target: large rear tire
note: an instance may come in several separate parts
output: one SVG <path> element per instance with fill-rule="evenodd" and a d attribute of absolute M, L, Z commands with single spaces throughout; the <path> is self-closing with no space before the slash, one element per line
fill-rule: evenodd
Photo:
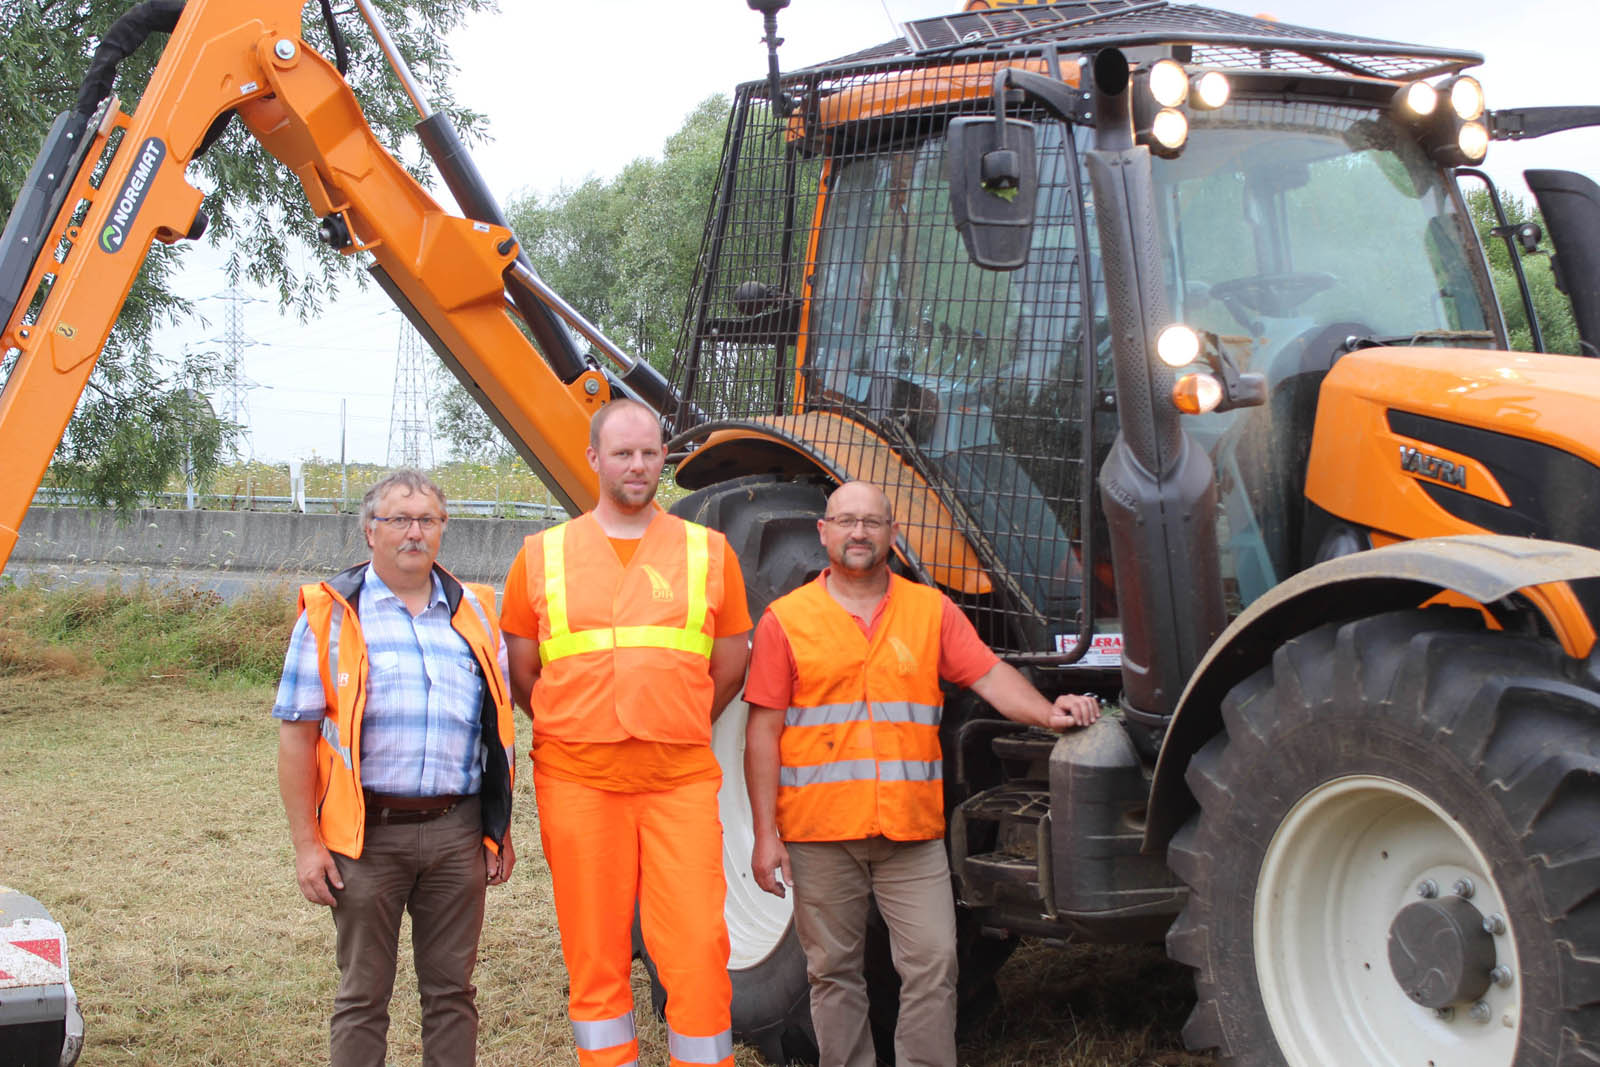
<path fill-rule="evenodd" d="M 1170 955 L 1196 969 L 1197 1005 L 1183 1032 L 1193 1048 L 1216 1048 L 1225 1064 L 1515 1067 L 1600 1064 L 1600 724 L 1600 692 L 1590 666 L 1567 658 L 1551 641 L 1481 630 L 1476 614 L 1412 610 L 1321 628 L 1279 647 L 1271 664 L 1233 689 L 1222 707 L 1226 729 L 1193 758 L 1186 777 L 1201 807 L 1170 845 L 1169 862 L 1192 889 L 1188 906 L 1167 936 Z"/>

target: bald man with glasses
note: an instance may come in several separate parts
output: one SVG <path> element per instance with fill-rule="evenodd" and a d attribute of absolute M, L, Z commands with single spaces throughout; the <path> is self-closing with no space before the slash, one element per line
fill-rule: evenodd
<path fill-rule="evenodd" d="M 792 886 L 796 930 L 807 958 L 812 1014 L 822 1067 L 874 1067 L 862 957 L 869 905 L 874 898 L 886 923 L 901 984 L 894 1057 L 898 1064 L 954 1067 L 957 971 L 954 906 L 944 841 L 943 762 L 938 735 L 942 709 L 941 680 L 971 689 L 1008 719 L 1052 729 L 1086 726 L 1099 719 L 1099 703 L 1090 696 L 1064 695 L 1051 702 L 984 645 L 969 621 L 943 593 L 892 574 L 888 562 L 897 529 L 887 497 L 875 484 L 850 481 L 833 492 L 817 530 L 831 565 L 814 581 L 774 601 L 756 627 L 745 694 L 749 709 L 744 767 L 756 834 L 751 871 L 761 888 L 780 897 Z"/>

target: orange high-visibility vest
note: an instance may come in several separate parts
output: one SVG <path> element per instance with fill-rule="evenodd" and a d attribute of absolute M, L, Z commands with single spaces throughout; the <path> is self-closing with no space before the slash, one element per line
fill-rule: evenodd
<path fill-rule="evenodd" d="M 325 582 L 301 586 L 299 603 L 319 653 L 319 666 L 326 699 L 326 710 L 316 748 L 319 833 L 328 850 L 359 859 L 364 845 L 365 805 L 360 779 L 361 733 L 367 693 L 368 654 L 355 607 L 369 564 L 362 563 Z M 499 630 L 493 589 L 485 585 L 462 583 L 436 564 L 454 629 L 465 639 L 478 663 L 485 686 L 480 718 L 485 759 L 481 795 L 485 843 L 498 852 L 509 832 L 514 765 L 514 718 L 512 701 L 498 666 Z"/>
<path fill-rule="evenodd" d="M 855 840 L 878 835 L 904 841 L 937 839 L 944 833 L 943 763 L 939 734 L 943 700 L 938 671 L 943 603 L 939 591 L 891 575 L 888 599 L 871 640 L 831 596 L 822 577 L 772 602 L 771 609 L 789 641 L 797 676 L 780 741 L 780 777 L 776 811 L 780 836 L 787 841 Z"/>
<path fill-rule="evenodd" d="M 590 514 L 530 536 L 524 547 L 529 599 L 537 618 L 541 673 L 530 698 L 536 737 L 583 743 L 619 742 L 631 737 L 654 742 L 709 744 L 714 685 L 708 669 L 721 597 L 726 540 L 716 532 L 663 513 L 654 516 L 628 565 L 623 567 L 598 521 Z"/>

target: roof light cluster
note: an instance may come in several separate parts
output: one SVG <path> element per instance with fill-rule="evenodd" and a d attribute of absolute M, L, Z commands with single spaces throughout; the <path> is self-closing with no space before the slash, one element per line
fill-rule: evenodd
<path fill-rule="evenodd" d="M 1393 98 L 1392 110 L 1398 119 L 1416 130 L 1421 143 L 1435 161 L 1445 166 L 1465 166 L 1479 164 L 1485 158 L 1489 141 L 1484 94 L 1480 83 L 1469 75 L 1456 75 L 1435 86 L 1423 81 L 1412 82 L 1400 87 Z"/>
<path fill-rule="evenodd" d="M 1191 72 L 1174 59 L 1162 59 L 1134 75 L 1133 115 L 1137 141 L 1149 147 L 1156 155 L 1171 159 L 1178 154 L 1188 137 L 1189 127 L 1187 112 L 1191 110 L 1211 110 L 1222 107 L 1228 100 L 1230 87 L 1227 77 L 1214 69 Z"/>

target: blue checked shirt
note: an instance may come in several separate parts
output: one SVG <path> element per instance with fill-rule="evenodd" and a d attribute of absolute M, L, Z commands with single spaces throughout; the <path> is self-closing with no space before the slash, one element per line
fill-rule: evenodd
<path fill-rule="evenodd" d="M 360 737 L 360 776 L 364 789 L 399 796 L 469 795 L 480 792 L 484 761 L 480 717 L 485 682 L 468 644 L 451 626 L 451 616 L 439 577 L 434 574 L 432 595 L 426 609 L 415 617 L 369 566 L 356 606 L 368 656 L 367 696 Z M 327 709 L 316 644 L 302 613 L 292 633 L 272 714 L 285 721 L 319 721 Z M 503 677 L 507 669 L 505 645 L 501 641 L 498 665 Z"/>

